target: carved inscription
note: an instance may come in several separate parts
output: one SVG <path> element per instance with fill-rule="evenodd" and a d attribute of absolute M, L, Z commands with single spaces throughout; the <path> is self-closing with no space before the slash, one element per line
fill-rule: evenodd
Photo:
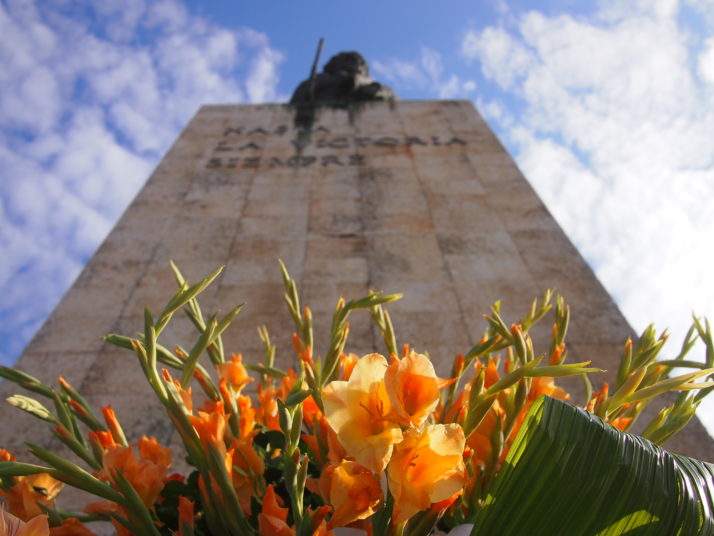
<path fill-rule="evenodd" d="M 224 128 L 223 139 L 219 140 L 213 150 L 213 154 L 206 163 L 207 169 L 247 169 L 284 167 L 335 166 L 359 166 L 365 164 L 365 156 L 359 153 L 359 148 L 374 147 L 390 148 L 420 146 L 441 146 L 466 145 L 466 141 L 456 136 L 445 137 L 441 136 L 332 136 L 328 128 L 320 125 L 312 130 L 313 136 L 298 136 L 290 141 L 299 154 L 287 158 L 255 156 L 257 152 L 262 150 L 267 136 L 285 136 L 290 130 L 287 125 L 279 125 L 270 129 L 261 127 L 249 129 L 241 126 Z M 310 147 L 340 150 L 340 154 L 305 155 L 301 152 Z M 352 150 L 350 154 L 344 154 L 344 150 Z"/>
<path fill-rule="evenodd" d="M 279 167 L 307 167 L 314 165 L 326 167 L 331 166 L 357 166 L 365 164 L 364 156 L 359 154 L 350 154 L 345 156 L 331 155 L 323 155 L 319 156 L 307 155 L 293 156 L 288 158 L 268 157 L 263 158 L 259 157 L 227 157 L 229 158 L 216 157 L 209 159 L 206 165 L 207 168 L 212 169 L 229 168 L 227 169 L 243 168 L 247 169 L 251 168 L 266 167 L 272 168 Z"/>

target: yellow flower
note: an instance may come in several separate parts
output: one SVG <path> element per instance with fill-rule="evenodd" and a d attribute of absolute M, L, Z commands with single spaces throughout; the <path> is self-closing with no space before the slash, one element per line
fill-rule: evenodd
<path fill-rule="evenodd" d="M 11 514 L 4 511 L 4 509 L 0 504 L 0 536 L 49 536 L 50 532 L 47 515 L 37 515 L 27 522 L 24 522 Z"/>
<path fill-rule="evenodd" d="M 465 441 L 463 429 L 457 424 L 427 426 L 420 430 L 412 429 L 405 432 L 403 441 L 397 446 L 387 469 L 389 488 L 395 499 L 393 518 L 394 523 L 401 523 L 420 511 L 428 509 L 432 503 L 439 502 L 449 498 L 462 489 L 465 481 L 465 468 L 462 457 Z"/>
<path fill-rule="evenodd" d="M 437 406 L 439 399 L 439 391 L 456 380 L 444 380 L 437 377 L 432 362 L 425 356 L 412 351 L 401 360 L 393 356 L 392 361 L 385 374 L 385 385 L 392 404 L 394 413 L 397 418 L 414 427 L 420 426 Z"/>
<path fill-rule="evenodd" d="M 334 512 L 329 522 L 329 528 L 346 526 L 355 521 L 369 517 L 375 512 L 382 499 L 382 492 L 380 484 L 371 471 L 355 462 L 346 460 L 338 464 L 330 464 L 325 468 L 320 477 L 319 485 L 321 495 L 333 507 Z"/>
<path fill-rule="evenodd" d="M 348 455 L 354 458 L 357 462 L 375 472 L 383 471 L 392 455 L 393 445 L 402 440 L 401 428 L 387 417 L 392 409 L 390 400 L 385 388 L 384 377 L 387 367 L 386 359 L 378 354 L 369 354 L 360 359 L 356 365 L 348 381 L 333 381 L 324 388 L 323 399 L 326 417 Z"/>

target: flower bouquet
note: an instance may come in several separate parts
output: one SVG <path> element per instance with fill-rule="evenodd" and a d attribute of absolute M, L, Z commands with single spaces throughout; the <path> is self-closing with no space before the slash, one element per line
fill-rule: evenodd
<path fill-rule="evenodd" d="M 52 410 L 35 398 L 16 394 L 8 402 L 50 424 L 51 433 L 74 454 L 68 458 L 34 444 L 27 448 L 42 464 L 20 463 L 7 450 L 0 450 L 0 535 L 89 535 L 98 522 L 110 522 L 118 535 L 326 535 L 349 531 L 377 536 L 419 536 L 454 530 L 477 535 L 541 534 L 598 535 L 635 534 L 714 534 L 714 465 L 667 453 L 658 447 L 688 422 L 702 398 L 714 388 L 714 345 L 709 324 L 696 319 L 675 359 L 657 360 L 666 338 L 649 327 L 636 344 L 626 341 L 615 385 L 593 391 L 588 375 L 600 371 L 586 363 L 567 363 L 566 334 L 570 313 L 562 298 L 547 292 L 523 318 L 509 325 L 502 319 L 498 302 L 491 309 L 483 339 L 454 360 L 449 378 L 438 377 L 428 355 L 398 344 L 387 305 L 401 296 L 375 293 L 354 301 L 337 301 L 328 342 L 320 356 L 315 350 L 311 310 L 300 305 L 296 284 L 281 263 L 287 304 L 294 323 L 295 367 L 283 371 L 275 365 L 276 350 L 265 327 L 258 329 L 266 351 L 260 364 L 244 362 L 241 354 L 226 355 L 221 336 L 241 309 L 205 318 L 196 299 L 221 270 L 191 286 L 172 263 L 179 289 L 157 316 L 145 309 L 144 332 L 134 337 L 111 334 L 105 340 L 134 352 L 147 380 L 181 439 L 183 453 L 162 445 L 153 437 L 133 438 L 108 405 L 99 416 L 70 384 L 61 378 L 55 389 L 20 371 L 2 367 L 0 376 L 47 400 Z M 383 335 L 385 351 L 359 357 L 346 351 L 351 312 L 366 309 Z M 158 339 L 174 314 L 183 309 L 198 332 L 193 348 L 166 348 Z M 637 436 L 627 433 L 646 405 L 668 391 L 681 391 L 675 401 L 661 409 Z M 58 508 L 55 498 L 64 484 L 96 496 L 79 512 Z M 548 351 L 537 354 L 528 331 L 552 312 L 552 335 Z M 582 409 L 565 402 L 570 395 L 555 382 L 563 376 L 581 376 L 586 392 Z M 707 346 L 705 364 L 685 359 L 698 338 Z M 190 470 L 183 474 L 171 473 L 171 462 L 182 456 Z M 668 378 L 674 368 L 692 371 Z"/>

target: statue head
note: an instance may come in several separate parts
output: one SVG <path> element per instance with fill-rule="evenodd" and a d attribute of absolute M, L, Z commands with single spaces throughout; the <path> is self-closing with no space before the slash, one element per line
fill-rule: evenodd
<path fill-rule="evenodd" d="M 342 105 L 347 103 L 374 100 L 391 100 L 396 98 L 392 90 L 388 87 L 378 83 L 370 78 L 368 66 L 362 55 L 353 51 L 348 52 L 341 52 L 332 57 L 325 65 L 322 72 L 314 77 L 314 81 L 309 79 L 302 82 L 294 92 L 291 100 L 292 104 L 309 103 L 327 103 L 335 105 Z"/>
<path fill-rule="evenodd" d="M 360 53 L 353 52 L 341 52 L 331 58 L 323 68 L 323 72 L 331 75 L 349 77 L 354 77 L 358 76 L 365 77 L 369 77 L 369 71 L 367 63 Z"/>

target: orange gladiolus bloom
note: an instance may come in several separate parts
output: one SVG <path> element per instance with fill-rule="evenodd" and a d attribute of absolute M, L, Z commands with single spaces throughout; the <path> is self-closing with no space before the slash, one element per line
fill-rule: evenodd
<path fill-rule="evenodd" d="M 47 515 L 37 515 L 30 520 L 25 522 L 9 513 L 5 512 L 4 508 L 0 504 L 0 536 L 49 536 L 50 532 Z"/>
<path fill-rule="evenodd" d="M 117 445 L 110 431 L 99 430 L 99 431 L 88 431 L 88 437 L 90 441 L 98 446 L 101 450 Z"/>
<path fill-rule="evenodd" d="M 280 430 L 280 426 L 278 412 L 278 407 L 276 399 L 278 393 L 274 387 L 263 388 L 262 385 L 258 385 L 258 399 L 259 403 L 257 408 L 256 416 L 259 421 L 270 430 Z"/>
<path fill-rule="evenodd" d="M 280 506 L 279 497 L 275 494 L 274 485 L 269 485 L 263 499 L 261 512 L 258 516 L 259 530 L 260 536 L 295 536 L 295 531 L 294 527 L 289 527 L 286 522 L 288 513 L 288 508 L 284 508 Z"/>
<path fill-rule="evenodd" d="M 111 405 L 101 408 L 105 420 L 114 440 L 118 443 L 122 443 L 122 438 L 124 438 L 124 434 L 121 426 Z"/>
<path fill-rule="evenodd" d="M 172 459 L 172 452 L 170 448 L 163 447 L 154 437 L 147 438 L 145 435 L 137 442 L 137 447 L 141 459 L 149 461 L 157 465 L 162 466 L 168 469 L 171 465 Z"/>
<path fill-rule="evenodd" d="M 303 422 L 311 429 L 314 425 L 315 421 L 321 421 L 324 417 L 313 397 L 309 395 L 303 402 Z"/>
<path fill-rule="evenodd" d="M 297 381 L 298 377 L 296 371 L 292 368 L 288 368 L 287 375 L 282 377 L 280 381 L 280 384 L 277 395 L 281 400 L 285 400 Z"/>
<path fill-rule="evenodd" d="M 338 464 L 330 464 L 322 472 L 319 482 L 320 494 L 334 508 L 334 512 L 329 522 L 329 528 L 345 526 L 355 521 L 369 517 L 376 511 L 382 499 L 382 491 L 379 482 L 370 470 L 353 461 L 345 460 Z"/>
<path fill-rule="evenodd" d="M 83 523 L 76 518 L 68 518 L 63 520 L 61 525 L 56 527 L 51 527 L 49 532 L 50 536 L 95 536 Z"/>
<path fill-rule="evenodd" d="M 194 502 L 184 496 L 180 496 L 178 503 L 178 536 L 184 536 L 185 532 L 184 528 L 193 529 L 194 527 Z"/>
<path fill-rule="evenodd" d="M 504 413 L 499 401 L 497 399 L 474 432 L 467 438 L 467 444 L 474 452 L 472 460 L 475 465 L 485 464 L 491 455 L 492 449 L 491 438 L 498 419 L 501 419 Z"/>
<path fill-rule="evenodd" d="M 251 497 L 257 494 L 256 484 L 261 481 L 264 470 L 264 461 L 256 452 L 252 446 L 251 442 L 233 440 L 229 452 L 231 459 L 227 467 L 228 474 L 230 474 L 233 486 L 236 491 L 239 501 L 244 511 L 249 514 L 250 508 Z"/>
<path fill-rule="evenodd" d="M 38 474 L 18 477 L 14 478 L 14 485 L 7 491 L 0 490 L 0 497 L 5 497 L 8 511 L 13 515 L 26 522 L 44 513 L 39 505 L 54 507 L 56 496 L 64 485 L 47 474 Z"/>
<path fill-rule="evenodd" d="M 187 414 L 191 414 L 193 410 L 192 393 L 191 387 L 188 387 L 185 391 L 181 386 L 180 382 L 172 377 L 170 373 L 167 369 L 163 368 L 162 370 L 162 374 L 165 381 L 173 384 L 181 399 L 186 410 Z M 196 369 L 193 374 L 202 385 L 205 381 L 205 379 L 198 369 Z"/>
<path fill-rule="evenodd" d="M 232 354 L 231 361 L 221 364 L 215 366 L 217 372 L 220 378 L 225 380 L 229 384 L 231 388 L 239 393 L 247 384 L 255 380 L 249 376 L 246 368 L 242 363 L 242 354 Z"/>
<path fill-rule="evenodd" d="M 156 459 L 159 463 L 147 458 L 137 458 L 132 447 L 117 446 L 108 448 L 104 453 L 103 462 L 103 469 L 96 476 L 113 484 L 115 472 L 119 472 L 130 482 L 145 505 L 150 508 L 154 505 L 164 485 L 164 479 L 168 472 L 169 467 L 166 462 L 170 463 L 170 454 L 162 453 L 158 451 L 156 446 L 152 446 L 152 441 L 144 438 L 143 446 L 140 450 Z"/>
<path fill-rule="evenodd" d="M 228 418 L 225 413 L 223 402 L 220 401 L 213 404 L 211 408 L 207 407 L 208 411 L 198 410 L 198 416 L 189 416 L 191 423 L 200 439 L 202 444 L 225 448 L 224 444 L 224 440 L 226 424 Z"/>
<path fill-rule="evenodd" d="M 255 430 L 256 418 L 256 410 L 252 406 L 251 397 L 242 395 L 237 398 L 237 405 L 239 413 L 239 429 L 240 439 L 244 439 L 252 437 L 258 432 Z"/>
<path fill-rule="evenodd" d="M 392 404 L 394 415 L 400 420 L 412 426 L 417 427 L 423 423 L 438 404 L 440 390 L 456 380 L 444 380 L 437 377 L 432 363 L 427 357 L 412 351 L 401 360 L 393 356 L 391 365 L 387 368 L 384 379 L 385 385 Z"/>
<path fill-rule="evenodd" d="M 347 354 L 342 353 L 340 357 L 341 375 L 341 380 L 348 381 L 360 357 L 353 353 Z"/>
<path fill-rule="evenodd" d="M 444 501 L 462 489 L 465 482 L 466 474 L 462 456 L 465 442 L 463 430 L 458 424 L 439 425 L 427 425 L 421 430 L 411 429 L 405 432 L 403 441 L 395 447 L 395 452 L 387 469 L 389 486 L 395 500 L 393 515 L 393 523 L 400 523 L 408 519 L 418 512 L 428 509 L 432 503 Z"/>
<path fill-rule="evenodd" d="M 360 359 L 348 381 L 333 381 L 326 386 L 323 392 L 323 399 L 325 414 L 330 425 L 335 431 L 340 442 L 349 456 L 354 457 L 357 462 L 375 472 L 381 472 L 386 466 L 392 454 L 393 445 L 402 440 L 402 432 L 399 426 L 388 418 L 393 409 L 385 386 L 384 377 L 387 367 L 386 359 L 378 354 L 369 354 Z"/>

